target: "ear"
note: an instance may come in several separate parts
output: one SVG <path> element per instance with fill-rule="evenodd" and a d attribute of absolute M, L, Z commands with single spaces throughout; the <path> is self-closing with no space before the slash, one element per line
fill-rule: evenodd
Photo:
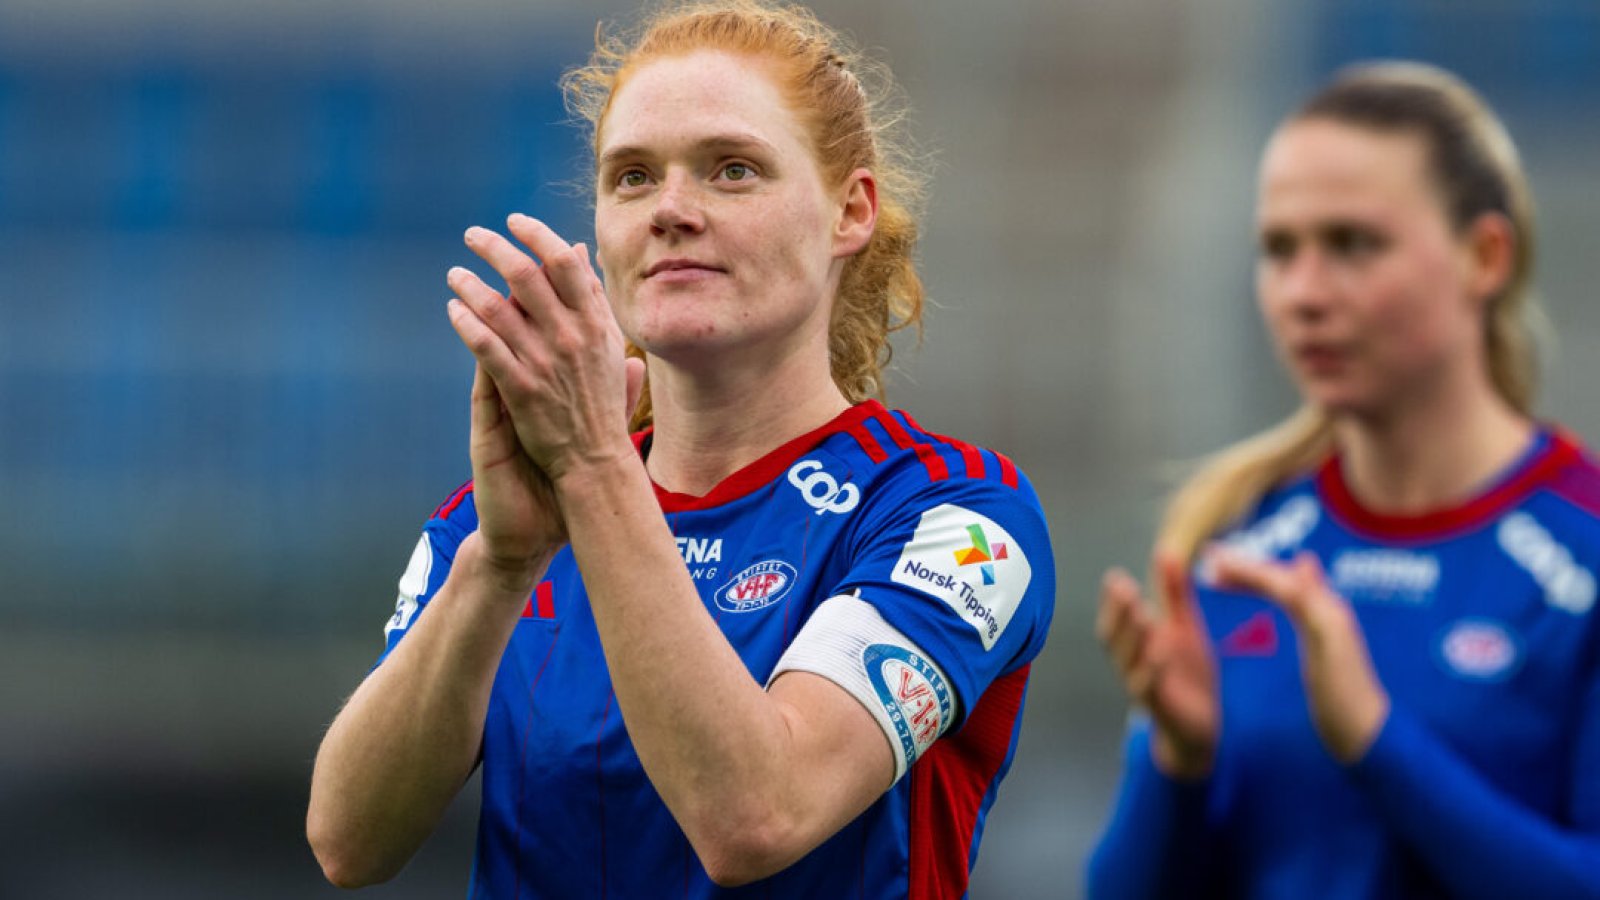
<path fill-rule="evenodd" d="M 1481 213 L 1469 226 L 1464 243 L 1466 274 L 1466 282 L 1471 296 L 1478 304 L 1483 304 L 1504 290 L 1513 273 L 1518 249 L 1516 232 L 1509 219 L 1500 212 Z"/>
<path fill-rule="evenodd" d="M 875 178 L 867 168 L 858 168 L 848 176 L 843 187 L 843 204 L 834 231 L 834 258 L 846 258 L 861 252 L 868 244 L 874 231 L 878 212 L 878 202 Z"/>

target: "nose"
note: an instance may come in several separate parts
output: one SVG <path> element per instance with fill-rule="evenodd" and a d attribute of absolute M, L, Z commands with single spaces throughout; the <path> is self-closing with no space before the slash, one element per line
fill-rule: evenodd
<path fill-rule="evenodd" d="M 665 177 L 655 195 L 655 204 L 651 212 L 651 227 L 654 234 L 661 237 L 670 234 L 693 234 L 704 230 L 705 224 L 704 210 L 701 205 L 696 183 L 690 174 L 679 171 L 670 173 Z"/>
<path fill-rule="evenodd" d="M 1286 259 L 1264 261 L 1259 286 L 1262 301 L 1271 309 L 1295 318 L 1318 319 L 1327 312 L 1334 290 L 1333 275 L 1327 255 L 1314 245 L 1300 247 Z"/>

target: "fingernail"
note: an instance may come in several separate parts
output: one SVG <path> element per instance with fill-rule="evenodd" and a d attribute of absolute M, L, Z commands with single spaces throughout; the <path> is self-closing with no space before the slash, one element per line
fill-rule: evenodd
<path fill-rule="evenodd" d="M 473 226 L 467 229 L 464 236 L 466 243 L 471 244 L 480 238 L 485 230 L 478 226 Z"/>

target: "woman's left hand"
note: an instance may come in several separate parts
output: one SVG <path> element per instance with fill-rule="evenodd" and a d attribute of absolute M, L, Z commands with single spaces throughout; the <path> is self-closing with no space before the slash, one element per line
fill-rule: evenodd
<path fill-rule="evenodd" d="M 476 227 L 466 232 L 466 245 L 505 278 L 512 296 L 503 296 L 466 268 L 453 268 L 447 277 L 462 306 L 452 308 L 451 323 L 493 382 L 512 421 L 522 449 L 554 483 L 584 464 L 634 453 L 626 426 L 643 384 L 643 361 L 625 359 L 625 344 L 600 281 L 582 244 L 570 245 L 542 222 L 517 213 L 508 218 L 508 230 L 531 254 L 496 232 Z"/>
<path fill-rule="evenodd" d="M 1373 668 L 1362 630 L 1347 600 L 1331 590 L 1316 556 L 1303 551 L 1290 563 L 1250 559 L 1220 547 L 1207 556 L 1216 584 L 1221 588 L 1260 595 L 1283 610 L 1294 626 L 1300 647 L 1302 673 L 1313 723 L 1326 749 L 1339 762 L 1352 765 L 1364 756 L 1389 716 L 1390 700 Z"/>

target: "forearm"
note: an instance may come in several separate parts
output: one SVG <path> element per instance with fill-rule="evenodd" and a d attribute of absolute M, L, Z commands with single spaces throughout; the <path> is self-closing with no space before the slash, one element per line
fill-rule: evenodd
<path fill-rule="evenodd" d="M 713 877 L 733 871 L 732 882 L 752 858 L 759 858 L 756 875 L 786 865 L 845 823 L 814 813 L 829 808 L 831 785 L 800 786 L 798 773 L 807 770 L 796 731 L 807 728 L 757 682 L 705 609 L 657 505 L 646 472 L 634 456 L 557 484 L 578 567 L 582 572 L 621 712 L 643 767 Z"/>
<path fill-rule="evenodd" d="M 1111 818 L 1087 865 L 1087 897 L 1121 900 L 1183 896 L 1209 896 L 1207 861 L 1212 838 L 1206 827 L 1205 810 L 1209 781 L 1180 782 L 1163 775 L 1152 758 L 1150 725 L 1147 721 L 1134 724 L 1128 737 L 1121 790 Z"/>
<path fill-rule="evenodd" d="M 1350 770 L 1396 834 L 1426 862 L 1436 877 L 1458 897 L 1600 898 L 1600 835 L 1568 830 L 1502 794 L 1421 725 L 1397 711 L 1392 713 L 1368 754 Z"/>
<path fill-rule="evenodd" d="M 462 543 L 449 576 L 407 636 L 355 692 L 329 728 L 316 757 L 307 822 L 308 837 L 329 879 L 343 887 L 384 881 L 399 870 L 431 832 L 476 763 L 488 701 L 497 667 L 534 581 L 496 573 L 483 562 L 476 534 Z"/>

